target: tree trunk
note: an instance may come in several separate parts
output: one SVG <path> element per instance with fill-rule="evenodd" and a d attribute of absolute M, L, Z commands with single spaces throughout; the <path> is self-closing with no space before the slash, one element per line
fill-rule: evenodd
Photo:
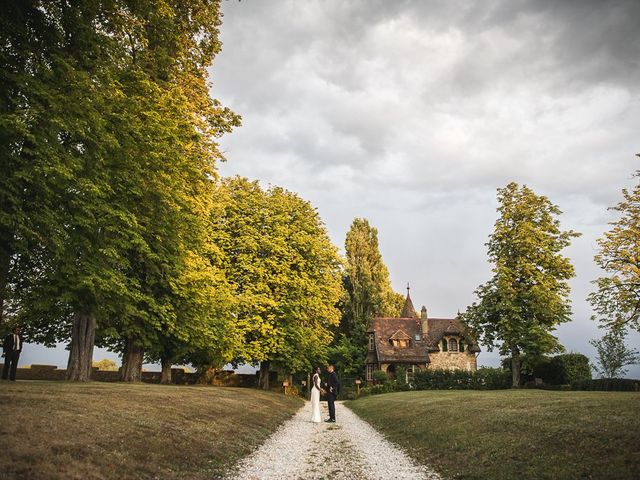
<path fill-rule="evenodd" d="M 75 312 L 73 320 L 71 343 L 66 375 L 67 380 L 76 381 L 89 381 L 91 374 L 96 325 L 94 314 Z"/>
<path fill-rule="evenodd" d="M 125 341 L 125 346 L 123 354 L 121 376 L 121 380 L 127 382 L 137 382 L 141 381 L 141 375 L 144 351 L 142 347 L 138 345 L 133 338 L 127 338 Z"/>
<path fill-rule="evenodd" d="M 520 379 L 521 361 L 519 349 L 515 348 L 512 351 L 512 387 L 516 388 L 520 387 Z"/>
<path fill-rule="evenodd" d="M 269 361 L 264 361 L 260 363 L 259 389 L 260 388 L 264 390 L 269 390 L 269 368 L 270 366 Z"/>
<path fill-rule="evenodd" d="M 5 319 L 4 316 L 5 300 L 7 296 L 7 289 L 11 255 L 10 255 L 8 242 L 2 241 L 0 244 L 0 329 L 4 326 Z"/>
<path fill-rule="evenodd" d="M 164 358 L 164 356 L 161 360 L 161 375 L 160 384 L 172 384 L 172 370 L 171 372 L 172 362 L 169 357 Z"/>

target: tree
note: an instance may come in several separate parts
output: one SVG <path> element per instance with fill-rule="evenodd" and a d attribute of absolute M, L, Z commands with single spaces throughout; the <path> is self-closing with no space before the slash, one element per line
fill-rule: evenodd
<path fill-rule="evenodd" d="M 343 278 L 344 293 L 341 305 L 342 317 L 331 352 L 332 361 L 337 364 L 343 373 L 361 373 L 364 368 L 367 351 L 367 342 L 366 333 L 374 316 L 383 316 L 398 317 L 404 303 L 404 297 L 392 290 L 388 270 L 384 263 L 379 249 L 377 229 L 371 226 L 367 219 L 355 218 L 345 240 L 346 263 Z"/>
<path fill-rule="evenodd" d="M 489 260 L 493 263 L 493 277 L 475 291 L 478 301 L 469 306 L 462 318 L 476 333 L 490 350 L 497 346 L 502 355 L 512 355 L 512 379 L 514 388 L 520 385 L 520 355 L 524 353 L 535 357 L 546 353 L 562 351 L 562 346 L 551 332 L 559 324 L 570 320 L 571 312 L 569 300 L 570 287 L 567 281 L 574 276 L 574 269 L 569 260 L 560 253 L 578 233 L 561 230 L 557 217 L 561 212 L 547 197 L 537 195 L 527 187 L 511 183 L 498 191 L 499 217 L 487 244 Z"/>
<path fill-rule="evenodd" d="M 622 376 L 628 371 L 624 367 L 630 365 L 640 363 L 640 352 L 634 349 L 629 348 L 625 343 L 626 331 L 622 328 L 618 326 L 610 329 L 603 337 L 598 340 L 593 339 L 588 342 L 596 348 L 598 365 L 593 368 L 604 378 L 617 378 Z"/>
<path fill-rule="evenodd" d="M 256 183 L 243 178 L 236 177 L 222 180 L 217 197 L 223 200 L 223 212 L 214 216 L 213 236 L 222 253 L 225 274 L 233 289 L 236 300 L 233 329 L 227 332 L 236 350 L 235 363 L 261 363 L 261 387 L 268 388 L 268 371 L 272 365 L 290 372 L 298 372 L 310 369 L 311 365 L 326 356 L 326 347 L 331 339 L 330 327 L 338 323 L 339 313 L 336 306 L 340 293 L 340 259 L 328 236 L 317 212 L 310 204 L 294 194 L 278 187 L 272 187 L 265 191 Z"/>
<path fill-rule="evenodd" d="M 123 365 L 124 379 L 138 379 L 144 350 L 153 347 L 164 334 L 188 339 L 182 328 L 192 331 L 189 317 L 176 318 L 197 304 L 202 305 L 197 292 L 180 282 L 195 275 L 212 280 L 203 291 L 210 292 L 220 274 L 208 263 L 208 227 L 216 160 L 221 157 L 214 139 L 239 124 L 239 117 L 208 96 L 207 69 L 219 49 L 218 30 L 220 21 L 219 2 L 183 2 L 158 0 L 154 2 L 50 2 L 44 5 L 13 1 L 2 21 L 10 25 L 7 54 L 2 57 L 9 80 L 2 122 L 11 126 L 7 131 L 10 173 L 5 191 L 13 193 L 0 217 L 0 265 L 8 255 L 10 271 L 0 267 L 0 290 L 12 292 L 11 312 L 32 325 L 33 338 L 49 343 L 71 337 L 68 378 L 82 381 L 89 378 L 94 340 L 124 352 Z M 213 322 L 194 321 L 212 328 Z"/>
<path fill-rule="evenodd" d="M 624 199 L 615 206 L 609 209 L 620 213 L 620 218 L 609 224 L 613 227 L 598 240 L 599 251 L 595 256 L 595 261 L 608 275 L 599 278 L 593 282 L 597 287 L 597 291 L 591 293 L 588 297 L 601 323 L 608 328 L 617 329 L 628 326 L 640 331 L 640 181 L 630 190 L 622 189 Z M 640 179 L 640 171 L 636 171 L 633 177 Z"/>

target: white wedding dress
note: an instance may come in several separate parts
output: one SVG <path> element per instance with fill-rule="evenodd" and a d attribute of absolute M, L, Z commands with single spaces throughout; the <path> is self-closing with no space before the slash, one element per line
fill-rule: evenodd
<path fill-rule="evenodd" d="M 314 374 L 312 382 L 313 382 L 313 386 L 311 391 L 311 395 L 312 415 L 311 421 L 315 423 L 321 423 L 320 400 L 320 390 L 317 388 L 320 384 L 319 374 Z"/>

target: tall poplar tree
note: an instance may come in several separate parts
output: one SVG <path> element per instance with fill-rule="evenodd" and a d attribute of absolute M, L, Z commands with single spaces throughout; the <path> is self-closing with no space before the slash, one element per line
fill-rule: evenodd
<path fill-rule="evenodd" d="M 610 223 L 611 229 L 602 236 L 598 241 L 599 250 L 595 257 L 596 264 L 608 274 L 594 281 L 597 290 L 589 295 L 588 299 L 592 305 L 601 323 L 608 328 L 623 328 L 630 327 L 640 331 L 640 181 L 636 185 L 630 190 L 626 188 L 622 190 L 623 198 L 616 206 L 609 208 L 619 214 L 619 218 Z M 640 180 L 640 170 L 633 177 Z"/>
<path fill-rule="evenodd" d="M 332 358 L 341 368 L 344 373 L 359 373 L 364 369 L 367 347 L 366 332 L 374 316 L 384 316 L 395 317 L 399 316 L 405 298 L 392 290 L 388 270 L 384 263 L 379 249 L 377 229 L 371 226 L 367 219 L 355 218 L 345 239 L 345 250 L 346 258 L 343 279 L 343 299 L 341 303 L 342 318 L 331 351 Z"/>
<path fill-rule="evenodd" d="M 535 356 L 561 350 L 562 346 L 552 332 L 557 325 L 570 320 L 571 312 L 568 280 L 574 276 L 574 269 L 568 258 L 562 255 L 561 251 L 570 244 L 572 238 L 579 236 L 575 231 L 562 231 L 557 216 L 562 212 L 546 197 L 535 194 L 530 188 L 512 182 L 505 187 L 498 190 L 499 217 L 487 244 L 489 259 L 493 265 L 493 277 L 474 292 L 479 300 L 466 309 L 463 318 L 475 331 L 484 344 L 491 350 L 497 346 L 501 355 L 510 355 L 512 360 L 513 387 L 520 385 L 520 354 Z"/>

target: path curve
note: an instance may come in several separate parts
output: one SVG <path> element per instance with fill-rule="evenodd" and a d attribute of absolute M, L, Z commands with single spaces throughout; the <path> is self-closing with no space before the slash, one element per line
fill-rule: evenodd
<path fill-rule="evenodd" d="M 437 480 L 441 478 L 434 472 L 423 466 L 418 465 L 340 402 L 336 404 L 337 423 L 328 423 L 314 424 L 310 422 L 311 414 L 311 403 L 307 402 L 292 418 L 284 423 L 260 448 L 239 463 L 227 478 L 235 480 L 272 480 L 277 479 L 306 480 L 317 480 L 327 478 L 333 480 L 377 480 L 396 479 L 419 480 Z M 328 418 L 326 403 L 321 403 L 323 418 Z"/>

